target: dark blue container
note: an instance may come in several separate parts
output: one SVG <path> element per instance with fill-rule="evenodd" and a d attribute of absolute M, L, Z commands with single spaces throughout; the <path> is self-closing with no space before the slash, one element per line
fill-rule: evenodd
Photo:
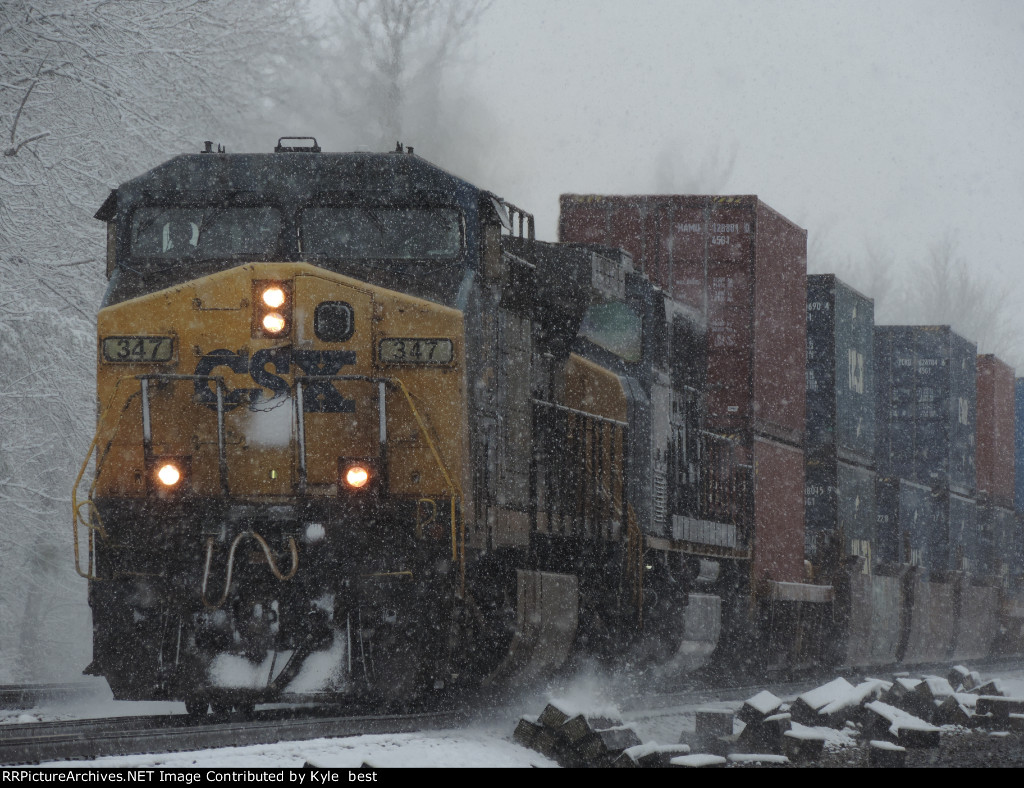
<path fill-rule="evenodd" d="M 837 460 L 833 455 L 813 456 L 807 461 L 805 480 L 805 555 L 810 561 L 820 561 L 825 557 L 824 551 L 837 548 L 842 539 L 842 555 L 859 555 L 865 558 L 869 567 L 875 563 L 875 536 L 876 518 L 875 495 L 875 474 L 871 469 Z"/>
<path fill-rule="evenodd" d="M 975 461 L 976 425 L 976 345 L 953 332 L 948 326 L 876 326 L 875 331 L 874 354 L 876 397 L 876 468 L 880 476 L 904 478 L 939 489 L 947 488 L 966 497 L 974 497 L 976 485 Z"/>
<path fill-rule="evenodd" d="M 949 534 L 942 496 L 928 486 L 900 478 L 878 477 L 876 481 L 876 535 L 875 540 L 876 564 L 911 564 L 927 572 L 945 569 L 942 552 L 935 539 L 935 534 Z"/>
<path fill-rule="evenodd" d="M 945 493 L 946 518 L 948 525 L 948 538 L 943 545 L 941 538 L 933 543 L 940 554 L 937 558 L 936 563 L 944 562 L 947 569 L 967 572 L 972 575 L 980 574 L 980 561 L 977 507 L 975 500 L 952 493 Z"/>
<path fill-rule="evenodd" d="M 874 302 L 830 274 L 807 276 L 807 356 L 806 445 L 809 453 L 827 450 L 834 452 L 840 459 L 868 466 L 873 464 L 875 432 L 874 377 L 873 368 Z"/>
<path fill-rule="evenodd" d="M 1012 510 L 989 503 L 985 503 L 979 506 L 979 546 L 981 570 L 983 574 L 1002 578 L 1005 583 L 1009 576 L 1020 563 L 1020 539 L 1017 529 L 1017 518 Z"/>

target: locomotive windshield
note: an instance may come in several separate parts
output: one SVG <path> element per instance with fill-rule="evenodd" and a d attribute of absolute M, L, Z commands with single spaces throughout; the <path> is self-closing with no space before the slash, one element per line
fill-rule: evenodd
<path fill-rule="evenodd" d="M 374 207 L 350 206 L 311 206 L 302 211 L 300 222 L 302 252 L 306 257 L 358 260 L 397 259 L 406 260 L 452 259 L 458 255 L 462 247 L 461 214 L 453 208 Z"/>
<path fill-rule="evenodd" d="M 133 212 L 131 228 L 131 255 L 133 259 L 159 264 L 175 265 L 184 262 L 226 259 L 270 259 L 276 252 L 283 222 L 281 213 L 272 206 L 208 206 L 190 207 L 168 206 L 143 206 Z"/>
<path fill-rule="evenodd" d="M 628 362 L 637 362 L 641 360 L 642 352 L 642 318 L 630 307 L 623 302 L 592 303 L 585 315 L 579 332 L 580 336 Z"/>

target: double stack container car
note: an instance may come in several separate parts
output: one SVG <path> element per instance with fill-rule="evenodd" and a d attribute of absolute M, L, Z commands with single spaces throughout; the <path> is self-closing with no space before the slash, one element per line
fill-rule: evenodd
<path fill-rule="evenodd" d="M 792 626 L 819 628 L 832 587 L 815 583 L 804 567 L 804 551 L 806 300 L 806 232 L 754 196 L 618 196 L 562 195 L 559 229 L 560 240 L 619 246 L 632 253 L 637 268 L 668 293 L 672 301 L 703 316 L 706 327 L 707 378 L 702 404 L 704 431 L 732 444 L 738 475 L 748 480 L 749 501 L 740 525 L 752 550 L 721 566 L 725 609 L 743 608 L 752 616 L 756 609 L 744 607 L 751 596 L 758 600 L 758 612 L 771 631 L 786 633 L 770 649 L 769 661 L 791 660 Z M 677 528 L 673 536 L 692 542 L 694 552 L 706 552 L 708 545 Z M 806 640 L 822 640 L 816 633 L 806 633 Z"/>
<path fill-rule="evenodd" d="M 874 302 L 830 274 L 807 276 L 807 460 L 805 554 L 812 563 L 819 566 L 837 551 L 862 557 L 861 570 L 870 575 L 877 549 L 875 545 L 875 494 L 874 451 L 875 427 L 873 353 Z"/>
<path fill-rule="evenodd" d="M 901 488 L 897 496 L 887 496 L 891 504 L 878 509 L 880 517 L 888 518 L 880 526 L 879 540 L 885 544 L 884 560 L 917 566 L 926 574 L 962 569 L 962 556 L 955 546 L 958 539 L 975 540 L 973 533 L 951 535 L 953 528 L 963 528 L 965 510 L 975 495 L 976 409 L 976 345 L 945 326 L 877 326 L 875 333 L 876 397 L 876 460 L 881 489 Z M 923 510 L 925 492 L 912 492 L 912 484 L 929 490 L 932 499 Z M 909 497 L 915 500 L 911 507 L 903 504 Z"/>

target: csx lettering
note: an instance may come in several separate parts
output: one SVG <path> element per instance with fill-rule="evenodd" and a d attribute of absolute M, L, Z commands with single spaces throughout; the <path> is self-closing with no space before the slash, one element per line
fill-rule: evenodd
<path fill-rule="evenodd" d="M 245 353 L 236 353 L 227 349 L 217 349 L 203 356 L 197 364 L 194 375 L 199 376 L 215 376 L 218 369 L 225 368 L 237 374 L 249 374 L 257 387 L 225 389 L 224 405 L 229 409 L 244 403 L 252 408 L 274 397 L 288 393 L 291 385 L 281 376 L 291 373 L 292 363 L 307 376 L 326 377 L 337 375 L 344 366 L 356 364 L 355 351 L 317 350 L 297 350 L 289 348 L 272 348 L 256 351 L 250 359 Z M 355 401 L 342 396 L 329 380 L 303 380 L 303 411 L 311 413 L 332 413 L 355 412 Z M 217 397 L 215 384 L 205 379 L 195 379 L 194 386 L 196 401 L 216 409 Z"/>

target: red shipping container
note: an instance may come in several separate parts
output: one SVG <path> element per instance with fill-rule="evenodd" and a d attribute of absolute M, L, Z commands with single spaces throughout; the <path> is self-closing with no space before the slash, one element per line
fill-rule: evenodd
<path fill-rule="evenodd" d="M 751 579 L 755 585 L 765 580 L 796 583 L 804 582 L 804 453 L 800 449 L 772 441 L 755 438 L 753 444 L 754 488 L 754 543 Z"/>
<path fill-rule="evenodd" d="M 805 410 L 806 308 L 806 232 L 753 196 L 603 196 L 561 195 L 559 240 L 596 243 L 621 247 L 632 254 L 636 266 L 677 300 L 698 310 L 708 321 L 708 396 L 706 425 L 712 430 L 749 437 L 758 434 L 795 445 L 803 444 Z"/>
<path fill-rule="evenodd" d="M 977 485 L 979 496 L 985 496 L 997 505 L 1009 508 L 1013 508 L 1015 477 L 1015 372 L 1011 367 L 992 354 L 977 355 L 977 428 L 976 461 Z"/>

